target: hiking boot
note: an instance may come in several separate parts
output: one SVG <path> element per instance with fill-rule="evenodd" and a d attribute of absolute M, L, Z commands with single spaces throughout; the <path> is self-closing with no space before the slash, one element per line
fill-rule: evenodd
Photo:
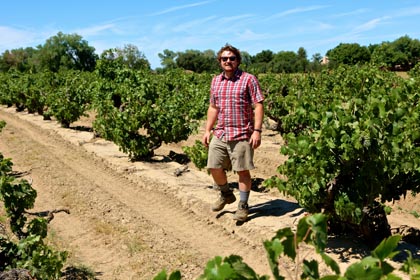
<path fill-rule="evenodd" d="M 213 203 L 212 208 L 213 211 L 219 211 L 223 209 L 226 204 L 230 204 L 236 201 L 236 198 L 232 191 L 227 191 L 229 192 L 220 192 L 219 195 L 218 199 Z"/>
<path fill-rule="evenodd" d="M 239 221 L 243 222 L 247 220 L 248 215 L 249 211 L 249 207 L 247 203 L 242 201 L 240 201 L 238 205 L 238 208 L 234 215 L 233 219 Z"/>

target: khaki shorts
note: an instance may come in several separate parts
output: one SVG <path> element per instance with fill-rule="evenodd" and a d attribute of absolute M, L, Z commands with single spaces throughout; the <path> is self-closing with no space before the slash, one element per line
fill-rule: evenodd
<path fill-rule="evenodd" d="M 251 170 L 255 168 L 253 162 L 254 150 L 249 143 L 248 140 L 234 141 L 225 142 L 221 140 L 216 137 L 212 137 L 212 139 L 209 145 L 208 155 L 207 168 L 222 168 L 226 170 L 241 171 L 247 170 Z"/>

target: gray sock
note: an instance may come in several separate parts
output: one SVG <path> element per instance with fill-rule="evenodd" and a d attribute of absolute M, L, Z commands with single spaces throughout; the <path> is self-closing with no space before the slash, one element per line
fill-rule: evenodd
<path fill-rule="evenodd" d="M 250 191 L 246 192 L 244 191 L 240 191 L 240 201 L 243 202 L 247 203 L 250 195 Z"/>

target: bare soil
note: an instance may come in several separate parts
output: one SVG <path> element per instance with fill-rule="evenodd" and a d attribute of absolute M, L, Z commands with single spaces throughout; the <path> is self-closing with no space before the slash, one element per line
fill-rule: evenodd
<path fill-rule="evenodd" d="M 96 279 L 151 279 L 163 269 L 169 272 L 179 269 L 185 279 L 195 279 L 203 273 L 206 263 L 215 256 L 239 255 L 260 275 L 271 275 L 263 241 L 272 237 L 279 228 L 296 227 L 297 221 L 307 213 L 292 198 L 283 196 L 276 190 L 267 190 L 261 187 L 262 181 L 276 174 L 276 168 L 286 159 L 278 153 L 282 143 L 281 135 L 269 129 L 264 129 L 262 146 L 255 153 L 255 162 L 257 169 L 253 171 L 253 187 L 250 199 L 250 216 L 245 223 L 237 223 L 232 219 L 237 203 L 229 205 L 216 214 L 210 210 L 210 205 L 217 195 L 212 185 L 212 180 L 205 170 L 197 170 L 192 163 L 185 163 L 182 146 L 189 146 L 201 137 L 201 131 L 186 141 L 162 146 L 150 162 L 133 162 L 112 143 L 96 137 L 91 130 L 92 117 L 83 118 L 69 128 L 62 128 L 56 121 L 45 121 L 42 116 L 18 112 L 13 108 L 0 107 L 0 116 L 7 124 L 0 136 L 0 153 L 12 159 L 15 171 L 25 174 L 25 178 L 31 181 L 38 194 L 34 211 L 68 208 L 71 214 L 60 213 L 50 222 L 49 239 L 57 249 L 69 251 L 68 271 L 75 267 L 85 266 L 94 272 Z M 328 251 L 340 264 L 343 270 L 352 262 L 361 258 L 369 251 L 363 242 L 351 236 L 330 239 Z M 392 228 L 400 229 L 403 225 L 420 228 L 420 220 L 415 214 L 420 212 L 420 197 L 409 197 L 392 205 L 394 211 L 388 218 Z M 404 248 L 411 248 L 415 257 L 420 255 L 419 247 L 406 243 Z M 228 176 L 232 187 L 236 188 L 236 175 L 232 173 Z M 292 270 L 291 264 L 284 260 L 285 268 Z M 188 168 L 177 177 L 174 172 Z M 309 248 L 301 248 L 308 251 L 308 258 L 312 255 Z"/>

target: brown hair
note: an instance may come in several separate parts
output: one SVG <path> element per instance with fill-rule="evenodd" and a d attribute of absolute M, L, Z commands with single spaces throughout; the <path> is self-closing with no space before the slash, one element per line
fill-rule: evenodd
<path fill-rule="evenodd" d="M 236 48 L 229 44 L 227 44 L 224 46 L 218 51 L 217 55 L 217 59 L 220 63 L 222 53 L 225 51 L 229 51 L 233 53 L 234 53 L 238 61 L 238 66 L 241 62 L 241 54 L 239 50 L 239 49 Z"/>

